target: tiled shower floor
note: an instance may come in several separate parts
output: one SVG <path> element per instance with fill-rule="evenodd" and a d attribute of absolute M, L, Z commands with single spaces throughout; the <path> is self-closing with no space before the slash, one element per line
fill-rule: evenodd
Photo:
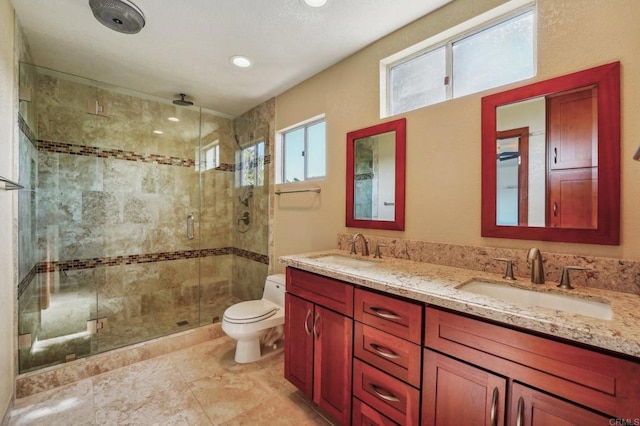
<path fill-rule="evenodd" d="M 152 425 L 328 425 L 333 424 L 313 407 L 283 376 L 283 352 L 255 363 L 237 364 L 234 360 L 235 341 L 225 336 L 160 357 L 140 362 L 65 386 L 16 400 L 9 425 L 114 425 L 119 424 Z"/>

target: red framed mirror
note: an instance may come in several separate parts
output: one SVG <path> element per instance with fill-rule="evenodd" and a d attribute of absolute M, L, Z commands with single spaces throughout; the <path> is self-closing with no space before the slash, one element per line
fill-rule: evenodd
<path fill-rule="evenodd" d="M 403 118 L 347 133 L 346 215 L 346 227 L 397 230 L 404 230 L 405 216 L 405 167 L 406 145 L 406 119 Z"/>
<path fill-rule="evenodd" d="M 620 209 L 620 63 L 616 62 L 487 96 L 482 99 L 482 237 L 488 237 L 614 245 L 619 245 Z M 526 128 L 526 144 L 516 133 Z M 526 162 L 527 174 L 523 179 L 523 166 Z"/>

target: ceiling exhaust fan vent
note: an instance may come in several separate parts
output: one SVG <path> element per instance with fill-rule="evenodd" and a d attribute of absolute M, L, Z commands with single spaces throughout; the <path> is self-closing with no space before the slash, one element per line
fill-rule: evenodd
<path fill-rule="evenodd" d="M 127 0 L 89 0 L 89 4 L 94 16 L 98 21 L 107 27 L 115 31 L 127 34 L 134 34 L 139 32 L 145 25 L 145 19 L 141 10 L 134 4 Z"/>

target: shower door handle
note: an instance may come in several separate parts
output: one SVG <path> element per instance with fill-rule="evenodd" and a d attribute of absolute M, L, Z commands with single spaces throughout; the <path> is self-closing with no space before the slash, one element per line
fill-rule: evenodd
<path fill-rule="evenodd" d="M 194 239 L 194 215 L 195 214 L 191 213 L 187 215 L 186 223 L 186 227 L 187 239 L 192 240 Z"/>

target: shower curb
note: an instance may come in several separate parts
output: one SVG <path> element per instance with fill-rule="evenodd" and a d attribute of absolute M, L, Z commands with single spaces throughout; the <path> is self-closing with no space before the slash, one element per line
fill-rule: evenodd
<path fill-rule="evenodd" d="M 80 359 L 66 363 L 19 375 L 16 379 L 16 391 L 15 398 L 19 399 L 69 384 L 142 361 L 161 356 L 224 336 L 220 323 L 219 322 L 162 337 Z"/>

